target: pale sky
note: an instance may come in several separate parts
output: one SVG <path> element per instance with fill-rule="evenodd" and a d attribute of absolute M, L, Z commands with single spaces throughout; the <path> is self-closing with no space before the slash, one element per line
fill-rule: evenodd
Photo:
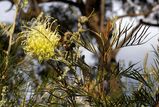
<path fill-rule="evenodd" d="M 11 5 L 10 3 L 6 1 L 7 2 L 0 2 L 0 21 L 3 22 L 1 21 L 8 22 L 13 22 L 14 18 L 15 10 L 14 11 L 15 8 L 8 12 L 6 12 L 8 8 L 9 9 Z"/>
<path fill-rule="evenodd" d="M 153 61 L 153 49 L 151 45 L 154 45 L 152 46 L 156 47 L 158 42 L 157 43 L 157 38 L 159 38 L 159 35 L 158 35 L 145 44 L 141 46 L 129 47 L 121 49 L 118 55 L 117 56 L 117 61 L 120 60 L 125 60 L 126 64 L 127 63 L 131 61 L 135 63 L 136 62 L 137 62 L 141 61 L 141 65 L 143 64 L 143 60 L 146 54 L 148 53 L 149 55 L 148 64 L 151 65 Z M 0 2 L 0 22 L 13 22 L 14 18 L 15 11 L 14 9 L 8 12 L 6 12 L 7 8 L 8 10 L 11 4 L 8 2 Z M 153 36 L 158 33 L 159 33 L 159 28 L 152 27 L 149 29 L 149 33 L 150 31 L 151 33 L 149 37 Z M 93 64 L 92 58 L 90 54 L 87 54 L 86 60 L 88 64 Z M 124 21 L 130 22 L 133 20 L 128 19 L 124 19 Z M 88 52 L 84 52 L 85 55 Z"/>

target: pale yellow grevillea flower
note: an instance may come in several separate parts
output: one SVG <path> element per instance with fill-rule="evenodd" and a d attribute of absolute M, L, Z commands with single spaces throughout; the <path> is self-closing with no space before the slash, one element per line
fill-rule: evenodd
<path fill-rule="evenodd" d="M 60 37 L 56 28 L 54 31 L 51 31 L 51 27 L 54 22 L 53 23 L 49 23 L 49 19 L 44 19 L 46 20 L 36 20 L 31 27 L 32 28 L 28 28 L 29 30 L 24 33 L 24 35 L 26 38 L 23 43 L 24 49 L 26 53 L 27 54 L 32 56 L 36 56 L 40 61 L 45 60 L 47 60 L 51 58 L 55 55 L 55 50 L 57 47 L 57 45 L 60 39 Z"/>

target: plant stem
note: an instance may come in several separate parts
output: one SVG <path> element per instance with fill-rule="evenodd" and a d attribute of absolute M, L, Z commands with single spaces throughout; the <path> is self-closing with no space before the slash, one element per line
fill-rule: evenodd
<path fill-rule="evenodd" d="M 7 73 L 9 66 L 9 57 L 12 45 L 12 41 L 14 32 L 16 25 L 17 18 L 19 18 L 19 14 L 20 16 L 19 11 L 21 7 L 20 4 L 21 4 L 23 0 L 19 0 L 19 1 L 16 5 L 16 12 L 13 24 L 12 25 L 12 26 L 9 31 L 9 36 L 8 34 L 9 38 L 9 41 L 7 51 L 5 53 L 6 55 L 4 59 L 5 64 L 4 62 L 4 68 L 1 74 L 0 83 L 1 81 L 0 86 L 3 87 L 6 82 L 4 81 L 8 80 L 8 74 L 7 76 L 8 71 Z M 2 89 L 4 88 L 0 88 L 0 93 L 2 93 Z M 0 101 L 2 99 L 2 95 L 0 95 Z"/>

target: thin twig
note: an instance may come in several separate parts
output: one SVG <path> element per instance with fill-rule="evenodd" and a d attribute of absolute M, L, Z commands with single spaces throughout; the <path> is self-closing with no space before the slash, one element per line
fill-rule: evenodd
<path fill-rule="evenodd" d="M 15 29 L 16 23 L 16 21 L 19 16 L 18 17 L 21 6 L 20 4 L 21 4 L 23 0 L 20 0 L 16 6 L 16 12 L 13 25 L 12 26 L 10 30 L 9 37 L 9 44 L 6 52 L 5 61 L 4 70 L 2 74 L 3 76 L 3 79 L 5 79 L 7 75 L 6 74 L 9 62 L 9 56 L 11 49 L 12 44 L 13 34 Z M 4 74 L 5 75 L 3 75 L 3 74 Z"/>

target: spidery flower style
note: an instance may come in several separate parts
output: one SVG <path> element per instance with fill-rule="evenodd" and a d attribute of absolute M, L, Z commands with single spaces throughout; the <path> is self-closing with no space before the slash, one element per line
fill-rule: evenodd
<path fill-rule="evenodd" d="M 45 18 L 44 20 L 40 20 L 38 19 L 32 24 L 31 28 L 28 28 L 28 31 L 25 32 L 24 35 L 26 38 L 23 42 L 25 52 L 27 52 L 25 53 L 32 56 L 36 56 L 40 61 L 45 60 L 52 58 L 55 54 L 55 52 L 54 52 L 57 47 L 57 45 L 60 39 L 60 37 L 56 28 L 52 33 L 51 29 L 52 25 L 55 21 L 51 23 L 49 23 L 49 18 Z"/>

